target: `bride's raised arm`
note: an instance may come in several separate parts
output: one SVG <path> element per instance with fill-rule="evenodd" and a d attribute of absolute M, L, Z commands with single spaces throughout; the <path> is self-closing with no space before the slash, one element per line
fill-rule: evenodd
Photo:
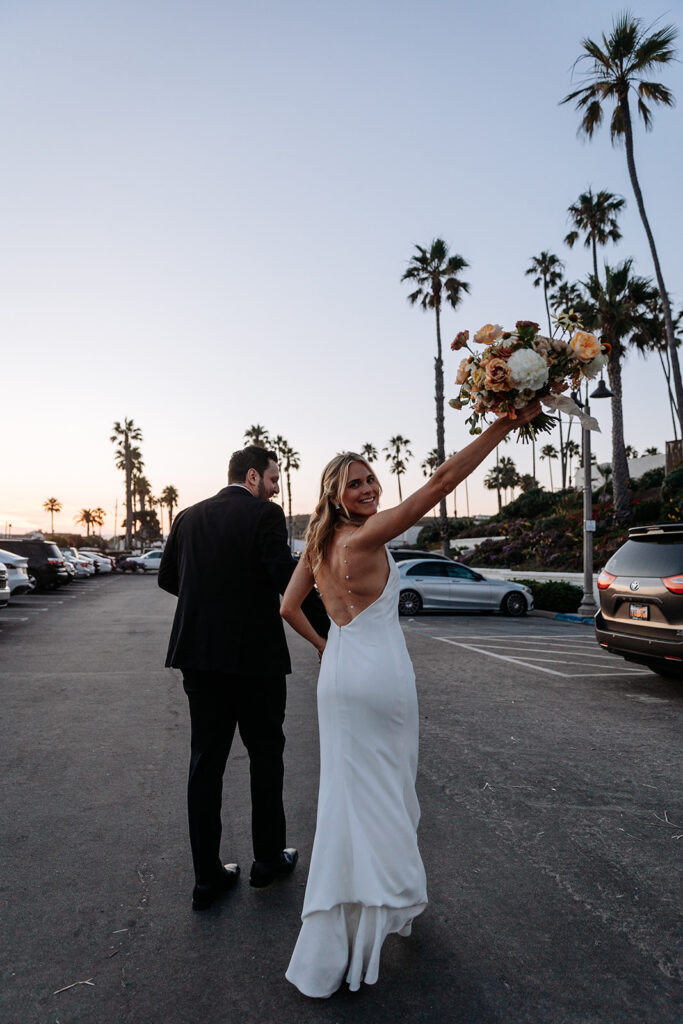
<path fill-rule="evenodd" d="M 497 420 L 465 448 L 449 458 L 440 466 L 426 483 L 397 506 L 378 513 L 367 520 L 359 532 L 355 543 L 360 548 L 374 548 L 387 543 L 415 524 L 461 483 L 490 454 L 509 432 L 529 422 L 541 412 L 539 401 L 534 401 L 520 412 L 514 421 L 505 416 Z"/>

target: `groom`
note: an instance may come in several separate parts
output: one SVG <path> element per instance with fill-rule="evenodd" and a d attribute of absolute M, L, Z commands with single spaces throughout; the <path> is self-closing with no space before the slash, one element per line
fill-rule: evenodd
<path fill-rule="evenodd" d="M 191 755 L 188 788 L 189 831 L 196 882 L 193 892 L 192 909 L 204 910 L 238 880 L 238 864 L 222 864 L 219 856 L 223 776 L 236 726 L 248 752 L 250 764 L 254 861 L 250 873 L 250 885 L 260 888 L 293 871 L 298 857 L 297 850 L 285 847 L 285 819 L 282 797 L 286 674 L 292 670 L 279 609 L 279 595 L 284 592 L 295 565 L 288 546 L 284 512 L 269 500 L 280 492 L 277 455 L 253 444 L 231 455 L 227 488 L 181 512 L 174 521 L 159 567 L 158 586 L 178 597 L 165 666 L 181 669 L 191 718 Z M 325 636 L 330 625 L 319 597 L 312 591 L 304 608 L 317 632 Z"/>

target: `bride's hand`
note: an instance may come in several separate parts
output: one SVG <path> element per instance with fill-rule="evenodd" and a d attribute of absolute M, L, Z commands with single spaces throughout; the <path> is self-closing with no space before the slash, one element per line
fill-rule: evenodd
<path fill-rule="evenodd" d="M 325 649 L 326 643 L 325 639 L 318 645 L 316 645 L 318 656 L 319 664 L 320 664 Z"/>
<path fill-rule="evenodd" d="M 539 400 L 535 399 L 518 412 L 515 419 L 508 418 L 509 428 L 511 430 L 521 427 L 532 421 L 543 411 Z"/>

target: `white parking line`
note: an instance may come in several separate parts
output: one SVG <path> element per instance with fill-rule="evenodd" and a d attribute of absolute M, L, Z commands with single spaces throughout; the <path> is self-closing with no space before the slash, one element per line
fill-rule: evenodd
<path fill-rule="evenodd" d="M 483 649 L 474 645 L 455 641 L 447 637 L 433 636 L 433 639 L 489 656 L 495 659 L 501 660 L 528 668 L 565 678 L 574 678 L 587 677 L 596 678 L 600 676 L 631 675 L 648 673 L 649 669 L 635 669 L 620 667 L 614 671 L 602 672 L 596 670 L 589 672 L 575 672 L 559 671 L 541 666 L 530 660 L 511 657 L 499 654 L 487 649 Z"/>

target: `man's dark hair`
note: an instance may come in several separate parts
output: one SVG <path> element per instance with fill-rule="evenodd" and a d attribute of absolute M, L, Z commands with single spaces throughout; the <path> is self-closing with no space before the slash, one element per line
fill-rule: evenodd
<path fill-rule="evenodd" d="M 254 468 L 262 478 L 271 460 L 277 463 L 277 453 L 256 445 L 250 445 L 233 453 L 230 458 L 228 470 L 228 483 L 244 483 L 249 469 Z"/>

